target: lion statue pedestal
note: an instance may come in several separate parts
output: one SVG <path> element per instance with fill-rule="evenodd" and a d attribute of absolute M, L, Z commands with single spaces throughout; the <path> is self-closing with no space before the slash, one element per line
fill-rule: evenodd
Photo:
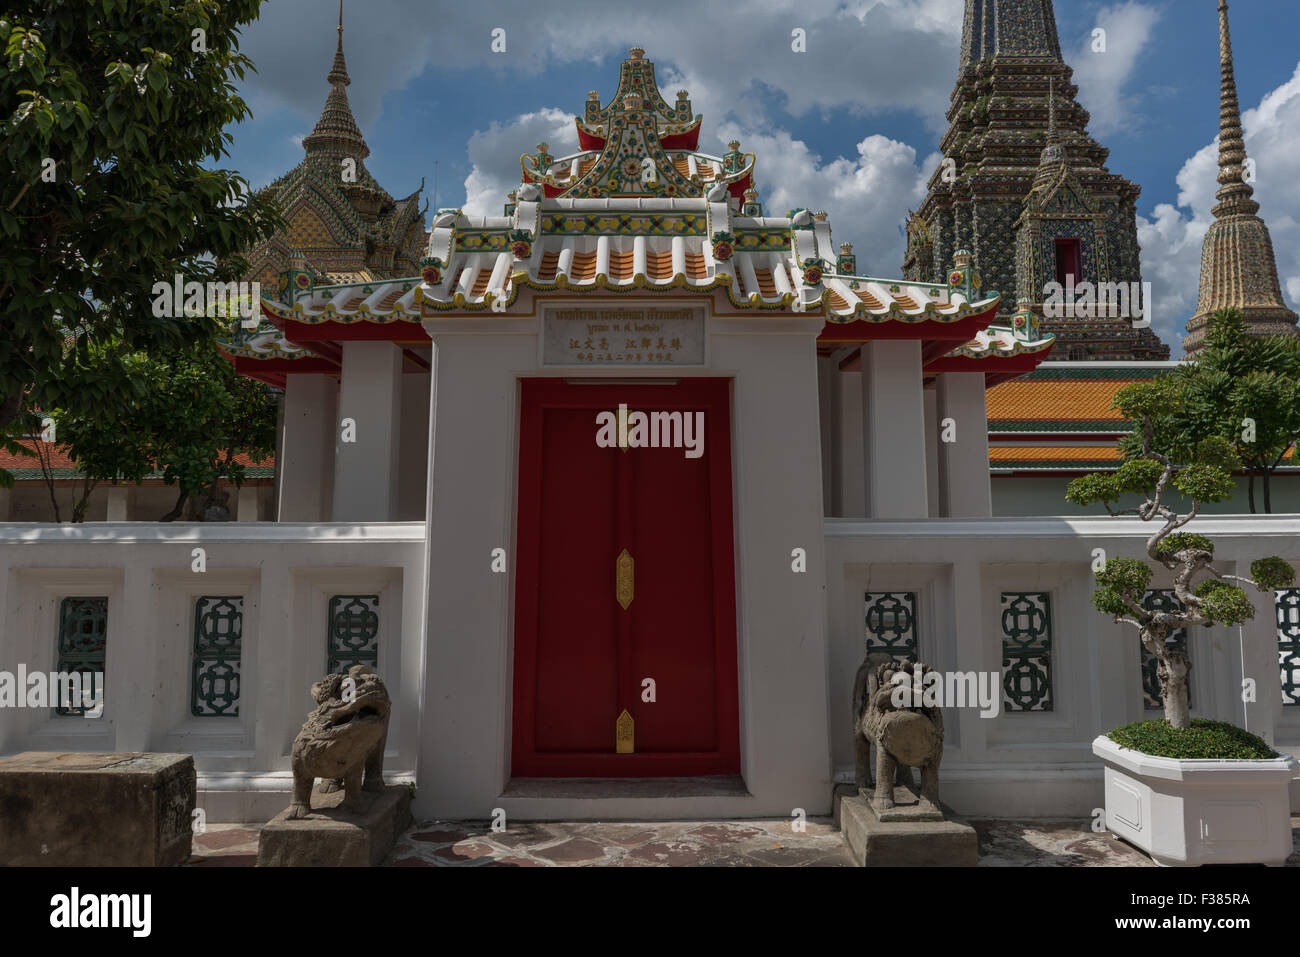
<path fill-rule="evenodd" d="M 911 693 L 932 669 L 925 665 L 899 665 L 887 654 L 871 653 L 858 669 L 854 687 L 853 729 L 855 756 L 855 786 L 839 785 L 834 796 L 835 817 L 857 862 L 863 866 L 974 866 L 978 860 L 978 840 L 973 828 L 946 815 L 939 799 L 939 771 L 945 737 L 940 707 L 927 706 Z M 921 769 L 921 786 L 918 792 L 910 769 Z M 873 781 L 871 748 L 876 750 Z"/>
<path fill-rule="evenodd" d="M 330 674 L 312 686 L 312 696 L 317 705 L 305 721 L 292 746 L 291 763 L 294 780 L 291 804 L 263 828 L 259 838 L 258 866 L 376 866 L 382 863 L 403 831 L 411 824 L 412 787 L 403 785 L 385 786 L 382 775 L 391 701 L 381 678 L 365 665 L 353 665 L 346 674 Z M 313 789 L 317 778 L 323 779 L 322 786 Z"/>

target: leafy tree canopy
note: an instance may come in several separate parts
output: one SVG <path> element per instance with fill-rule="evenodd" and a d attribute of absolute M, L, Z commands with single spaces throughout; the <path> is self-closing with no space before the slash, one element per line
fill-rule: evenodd
<path fill-rule="evenodd" d="M 126 352 L 178 352 L 212 335 L 215 318 L 153 315 L 151 288 L 179 273 L 188 282 L 237 280 L 247 267 L 239 253 L 271 234 L 279 220 L 268 198 L 250 194 L 246 180 L 235 172 L 207 166 L 225 156 L 232 136 L 224 129 L 250 115 L 234 86 L 252 65 L 237 49 L 239 27 L 256 19 L 262 0 L 8 0 L 0 17 L 0 104 L 0 163 L 9 172 L 0 184 L 0 310 L 6 334 L 0 338 L 0 429 L 11 428 L 34 384 L 47 384 L 46 407 L 73 405 L 60 391 L 76 387 L 61 378 L 69 339 L 82 353 L 95 343 L 114 343 Z"/>

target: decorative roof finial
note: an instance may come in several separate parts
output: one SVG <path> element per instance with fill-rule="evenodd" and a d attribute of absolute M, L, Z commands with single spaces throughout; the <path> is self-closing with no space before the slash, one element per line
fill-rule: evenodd
<path fill-rule="evenodd" d="M 638 60 L 643 58 L 645 53 L 644 49 L 639 47 L 634 47 L 629 50 L 629 57 L 634 60 Z"/>
<path fill-rule="evenodd" d="M 338 40 L 332 66 L 327 76 L 331 88 L 321 115 L 310 135 L 304 138 L 303 146 L 309 156 L 318 154 L 327 156 L 333 164 L 337 157 L 350 157 L 359 161 L 370 154 L 353 116 L 347 99 L 346 88 L 350 83 L 342 46 L 342 18 L 343 0 L 339 0 Z"/>
<path fill-rule="evenodd" d="M 1048 144 L 1056 144 L 1058 140 L 1056 125 L 1056 115 L 1054 91 L 1054 77 L 1049 76 L 1049 120 L 1047 138 Z"/>
<path fill-rule="evenodd" d="M 1218 0 L 1221 74 L 1219 168 L 1217 179 L 1220 187 L 1215 196 L 1219 203 L 1213 211 L 1216 218 L 1237 213 L 1252 215 L 1258 211 L 1259 205 L 1252 199 L 1253 189 L 1244 173 L 1246 158 L 1229 29 L 1227 0 Z"/>
<path fill-rule="evenodd" d="M 1048 128 L 1046 135 L 1046 144 L 1040 158 L 1039 170 L 1035 180 L 1034 188 L 1038 189 L 1049 185 L 1053 169 L 1066 160 L 1065 151 L 1057 125 L 1056 115 L 1054 76 L 1049 76 Z"/>
<path fill-rule="evenodd" d="M 340 85 L 345 86 L 350 85 L 350 79 L 348 75 L 342 46 L 343 24 L 343 0 L 339 0 L 339 18 L 337 30 L 338 34 L 335 58 L 327 78 L 332 85 Z"/>

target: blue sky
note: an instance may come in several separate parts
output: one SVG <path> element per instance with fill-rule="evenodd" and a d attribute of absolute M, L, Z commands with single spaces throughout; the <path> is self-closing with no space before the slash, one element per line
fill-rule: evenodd
<path fill-rule="evenodd" d="M 902 247 L 898 224 L 919 199 L 939 157 L 936 150 L 957 68 L 963 0 L 662 1 L 652 6 L 595 0 L 570 0 L 562 5 L 478 1 L 471 5 L 417 0 L 345 0 L 344 46 L 352 81 L 348 94 L 372 154 L 366 165 L 391 194 L 406 195 L 424 178 L 431 198 L 437 161 L 438 204 L 495 213 L 518 176 L 518 156 L 545 138 L 558 155 L 573 141 L 572 118 L 593 88 L 609 98 L 628 46 L 643 45 L 668 96 L 685 87 L 705 119 L 702 148 L 714 152 L 733 135 L 757 155 L 760 196 L 772 211 L 797 205 L 828 209 L 837 241 L 855 241 L 860 264 L 874 274 L 899 275 Z M 1194 309 L 1200 244 L 1212 204 L 1219 87 L 1216 0 L 1057 0 L 1056 13 L 1065 59 L 1074 67 L 1082 104 L 1093 114 L 1091 132 L 1111 150 L 1108 166 L 1142 186 L 1139 209 L 1145 279 L 1153 283 L 1157 330 L 1178 355 L 1182 324 Z M 1300 116 L 1300 53 L 1294 45 L 1296 0 L 1234 0 L 1230 8 L 1239 93 L 1246 118 L 1247 148 L 1258 164 L 1257 198 L 1271 228 L 1285 292 L 1294 307 L 1300 293 Z M 330 0 L 274 0 L 245 32 L 242 45 L 259 69 L 241 87 L 255 118 L 233 128 L 232 165 L 260 187 L 300 161 L 299 138 L 310 131 L 324 102 L 336 34 L 337 4 Z M 806 29 L 808 53 L 791 52 L 790 31 Z M 1088 49 L 1096 26 L 1108 30 L 1105 54 Z M 491 51 L 492 29 L 505 29 L 505 53 Z"/>

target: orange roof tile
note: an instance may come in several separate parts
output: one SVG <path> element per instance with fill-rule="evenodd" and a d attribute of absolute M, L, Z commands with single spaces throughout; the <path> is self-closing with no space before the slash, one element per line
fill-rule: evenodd
<path fill-rule="evenodd" d="M 1119 461 L 1121 457 L 1117 449 L 1112 446 L 1070 446 L 1066 447 L 1036 444 L 1021 446 L 993 446 L 989 448 L 990 463 L 1019 461 L 1032 462 Z"/>
<path fill-rule="evenodd" d="M 1126 420 L 1112 405 L 1115 396 L 1122 387 L 1135 382 L 1150 381 L 1144 378 L 1079 380 L 1060 379 L 1041 381 L 1025 377 L 998 384 L 987 391 L 986 397 L 989 420 L 1103 420 L 1112 421 L 1123 430 Z"/>

